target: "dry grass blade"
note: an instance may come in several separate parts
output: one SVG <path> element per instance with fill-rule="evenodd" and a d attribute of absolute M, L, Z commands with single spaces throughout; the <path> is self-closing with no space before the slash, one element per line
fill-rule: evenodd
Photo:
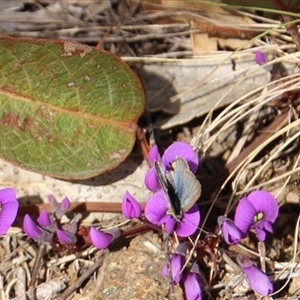
<path fill-rule="evenodd" d="M 43 242 L 42 244 L 40 244 L 38 252 L 35 258 L 33 270 L 31 278 L 29 285 L 31 289 L 35 289 L 34 288 L 38 274 L 42 259 L 45 254 L 46 246 Z M 34 291 L 33 292 L 34 294 Z"/>
<path fill-rule="evenodd" d="M 84 273 L 70 286 L 58 297 L 57 296 L 56 300 L 64 300 L 68 297 L 76 290 L 80 288 L 85 280 L 87 280 L 102 264 L 104 268 L 105 266 L 104 261 L 105 263 L 106 259 L 108 252 L 109 251 L 105 250 L 102 252 L 102 256 L 104 256 L 99 259 Z M 101 281 L 102 283 L 102 278 Z"/>
<path fill-rule="evenodd" d="M 69 281 L 67 276 L 64 276 L 50 280 L 47 282 L 41 284 L 36 287 L 35 294 L 33 298 L 30 297 L 30 291 L 25 294 L 21 296 L 14 298 L 9 298 L 12 300 L 28 300 L 28 296 L 30 299 L 47 300 L 51 300 L 55 298 L 65 287 L 65 282 Z"/>
<path fill-rule="evenodd" d="M 259 111 L 262 106 L 271 103 L 285 93 L 292 92 L 299 90 L 299 74 L 295 73 L 286 77 L 283 79 L 279 79 L 270 83 L 265 86 L 265 92 L 259 96 L 249 101 L 245 101 L 250 94 L 256 93 L 263 88 L 260 88 L 247 94 L 233 102 L 227 107 L 207 126 L 203 124 L 197 135 L 192 142 L 193 146 L 201 145 L 204 154 L 210 149 L 211 145 L 220 139 L 223 133 L 236 127 L 239 122 L 244 122 L 244 120 L 248 120 L 248 125 L 255 111 Z M 271 132 L 268 139 L 263 142 L 256 143 L 252 148 L 253 153 L 244 154 L 239 157 L 239 168 L 241 174 L 243 171 L 258 153 L 278 137 L 298 126 L 298 122 L 296 120 L 293 125 L 289 126 L 284 130 L 279 132 L 276 131 L 282 127 L 272 128 L 269 129 L 274 131 L 274 136 Z M 262 169 L 245 188 L 248 191 L 251 185 L 263 170 Z M 233 172 L 232 166 L 237 162 L 232 163 L 228 160 L 227 164 L 230 168 L 230 172 Z M 297 57 L 297 53 L 284 58 L 292 60 Z M 290 142 L 297 139 L 297 134 Z M 268 162 L 275 157 L 273 155 L 268 161 Z M 277 61 L 283 61 L 282 57 Z M 288 115 L 286 115 L 286 121 L 288 121 Z M 279 126 L 283 126 L 283 124 L 278 123 Z M 238 152 L 234 156 L 239 156 Z M 211 135 L 210 132 L 216 132 Z M 242 163 L 243 161 L 247 161 L 247 163 Z M 202 137 L 206 137 L 205 141 Z M 252 131 L 248 129 L 245 131 Z M 269 130 L 267 127 L 265 130 Z"/>

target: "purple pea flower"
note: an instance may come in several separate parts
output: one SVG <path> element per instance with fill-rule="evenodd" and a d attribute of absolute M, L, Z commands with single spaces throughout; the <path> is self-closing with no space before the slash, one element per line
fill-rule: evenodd
<path fill-rule="evenodd" d="M 255 52 L 255 60 L 257 64 L 261 66 L 267 63 L 268 62 L 266 57 L 264 53 L 261 51 L 259 50 Z M 268 72 L 272 71 L 272 65 L 268 65 L 270 66 L 265 66 L 264 69 Z"/>
<path fill-rule="evenodd" d="M 0 190 L 0 209 L 1 207 L 0 214 L 0 235 L 4 235 L 8 230 L 14 221 L 17 215 L 19 204 L 17 200 L 15 190 L 11 188 L 7 188 Z"/>
<path fill-rule="evenodd" d="M 221 215 L 218 219 L 218 223 L 220 227 L 223 237 L 226 243 L 230 245 L 233 244 L 237 244 L 241 241 L 240 240 L 246 237 L 246 233 L 242 232 L 235 224 L 232 220 L 226 217 L 222 216 Z"/>
<path fill-rule="evenodd" d="M 179 283 L 182 279 L 183 275 L 182 271 L 183 265 L 184 267 L 186 253 L 187 249 L 187 245 L 185 244 L 179 244 L 175 252 L 172 256 L 170 262 L 170 269 L 173 283 L 175 284 L 179 284 Z M 162 275 L 165 277 L 168 276 L 168 271 L 167 266 L 165 266 L 162 271 Z"/>
<path fill-rule="evenodd" d="M 155 145 L 149 150 L 148 157 L 148 162 L 153 165 L 155 161 L 160 161 L 161 159 L 161 157 L 159 153 L 157 145 Z"/>
<path fill-rule="evenodd" d="M 42 210 L 42 211 L 39 216 L 37 220 L 37 223 L 43 228 L 49 231 L 55 231 L 57 227 L 57 225 L 56 223 L 51 217 L 46 210 Z"/>
<path fill-rule="evenodd" d="M 254 291 L 261 296 L 267 296 L 273 293 L 273 286 L 267 275 L 265 274 L 254 265 L 254 263 L 247 258 L 241 255 L 237 255 L 237 261 L 240 265 L 245 275 L 247 276 L 250 288 Z"/>
<path fill-rule="evenodd" d="M 59 219 L 67 212 L 70 206 L 70 200 L 66 197 L 59 203 L 53 195 L 50 195 L 48 198 L 50 205 L 52 211 L 56 218 Z"/>
<path fill-rule="evenodd" d="M 44 242 L 50 242 L 52 239 L 52 234 L 46 230 L 36 224 L 28 214 L 26 214 L 23 221 L 23 229 L 27 236 L 35 240 L 41 241 Z"/>
<path fill-rule="evenodd" d="M 194 264 L 193 264 L 191 269 L 186 275 L 184 279 L 184 285 L 185 295 L 187 300 L 201 300 L 202 298 L 201 282 L 200 277 L 200 273 L 198 265 Z"/>
<path fill-rule="evenodd" d="M 120 232 L 119 230 L 109 231 L 104 232 L 104 231 L 97 230 L 96 228 L 92 227 L 91 226 L 89 235 L 93 245 L 97 248 L 100 249 L 105 249 L 111 244 L 113 240 L 120 236 Z"/>
<path fill-rule="evenodd" d="M 255 52 L 255 60 L 258 65 L 262 65 L 266 63 L 267 61 L 266 57 L 264 53 L 261 51 L 259 50 Z"/>
<path fill-rule="evenodd" d="M 44 208 L 40 214 L 37 220 L 37 221 L 39 224 L 41 226 L 45 228 L 52 226 L 53 222 L 50 216 L 46 210 Z"/>
<path fill-rule="evenodd" d="M 191 209 L 187 212 L 183 212 L 180 221 L 169 213 L 170 207 L 164 191 L 161 190 L 151 196 L 146 205 L 145 210 L 145 215 L 149 222 L 158 226 L 165 225 L 166 231 L 169 235 L 173 229 L 179 237 L 187 237 L 193 234 L 197 230 L 200 220 L 200 214 L 199 209 L 197 204 L 193 205 Z"/>
<path fill-rule="evenodd" d="M 138 218 L 141 216 L 142 210 L 141 206 L 135 198 L 127 191 L 126 191 L 123 197 L 122 204 L 122 214 L 123 214 L 125 218 L 129 219 Z"/>
<path fill-rule="evenodd" d="M 245 267 L 244 266 L 243 271 L 246 275 L 248 279 L 250 288 L 255 291 L 255 292 L 261 296 L 266 296 L 270 295 L 273 291 L 273 286 L 268 277 L 261 271 L 256 267 L 254 266 L 248 266 L 250 267 Z"/>
<path fill-rule="evenodd" d="M 58 229 L 56 230 L 56 234 L 59 241 L 63 244 L 74 244 L 77 242 L 76 231 L 77 233 L 78 223 L 76 217 L 71 221 L 72 222 L 63 225 L 62 228 L 64 230 Z"/>
<path fill-rule="evenodd" d="M 170 268 L 173 284 L 179 284 L 179 283 L 181 280 L 183 275 L 181 271 L 184 265 L 185 259 L 183 256 L 178 254 L 174 253 L 170 261 Z M 165 266 L 162 271 L 162 275 L 165 277 L 169 276 L 168 275 L 167 266 Z"/>
<path fill-rule="evenodd" d="M 254 191 L 247 196 L 241 199 L 236 209 L 235 216 L 235 224 L 241 231 L 246 233 L 250 230 L 253 230 L 256 234 L 259 241 L 264 241 L 266 237 L 266 231 L 273 233 L 272 225 L 275 221 L 278 215 L 279 207 L 277 201 L 269 192 L 265 191 Z"/>
<path fill-rule="evenodd" d="M 175 142 L 169 146 L 165 151 L 161 159 L 161 163 L 164 168 L 169 172 L 172 168 L 172 164 L 178 156 L 186 160 L 190 169 L 194 174 L 197 170 L 199 162 L 198 157 L 191 146 L 189 144 L 182 142 Z M 152 191 L 156 191 L 162 188 L 159 183 L 156 176 L 155 167 L 151 167 L 147 173 L 145 179 L 145 184 L 148 189 Z M 158 161 L 160 157 L 156 145 L 150 151 L 150 155 L 148 155 L 149 161 L 154 163 L 156 157 Z"/>
<path fill-rule="evenodd" d="M 144 181 L 145 186 L 151 191 L 156 191 L 161 189 L 161 186 L 158 180 L 155 169 L 156 168 L 152 167 L 147 171 Z"/>
<path fill-rule="evenodd" d="M 55 232 L 59 241 L 64 244 L 75 244 L 77 239 L 75 234 L 77 230 L 77 220 L 72 220 L 70 224 L 66 224 L 62 226 L 62 229 L 58 229 L 57 220 L 61 218 L 67 211 L 70 205 L 70 201 L 68 198 L 64 198 L 61 203 L 58 203 L 54 197 L 55 196 L 49 196 L 49 201 L 52 211 L 56 218 L 50 216 L 46 210 L 42 211 L 37 219 L 37 225 L 28 214 L 24 217 L 23 224 L 23 229 L 27 236 L 35 240 L 43 242 L 52 242 Z"/>
<path fill-rule="evenodd" d="M 65 223 L 67 224 L 62 225 L 62 229 L 67 232 L 75 235 L 77 231 L 78 227 L 78 220 L 80 220 L 76 217 L 78 216 L 75 216 L 70 223 Z"/>
<path fill-rule="evenodd" d="M 73 234 L 63 230 L 57 229 L 56 232 L 57 237 L 60 243 L 65 244 L 75 244 L 77 240 L 77 237 Z"/>
<path fill-rule="evenodd" d="M 23 229 L 27 236 L 33 239 L 38 240 L 40 239 L 43 234 L 43 230 L 36 224 L 28 214 L 26 214 L 23 221 Z"/>

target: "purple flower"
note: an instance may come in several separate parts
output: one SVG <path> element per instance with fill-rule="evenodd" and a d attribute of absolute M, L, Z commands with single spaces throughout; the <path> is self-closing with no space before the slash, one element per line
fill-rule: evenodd
<path fill-rule="evenodd" d="M 62 229 L 58 228 L 57 218 L 58 219 L 67 212 L 70 205 L 70 201 L 68 198 L 64 198 L 61 203 L 58 203 L 54 197 L 50 195 L 49 199 L 50 205 L 56 218 L 50 216 L 46 210 L 42 211 L 37 219 L 37 225 L 28 214 L 24 217 L 23 224 L 23 229 L 27 236 L 35 240 L 43 242 L 53 242 L 53 238 L 55 233 L 59 242 L 63 244 L 75 244 L 77 240 L 76 234 L 77 232 L 77 227 L 78 217 L 75 216 L 73 220 L 69 223 L 62 226 Z"/>
<path fill-rule="evenodd" d="M 255 60 L 257 64 L 261 66 L 267 63 L 268 62 L 266 57 L 265 54 L 261 51 L 259 50 L 255 52 Z M 268 65 L 270 66 L 265 66 L 264 69 L 268 72 L 270 72 L 272 69 L 273 68 L 272 65 Z"/>
<path fill-rule="evenodd" d="M 247 258 L 241 255 L 238 255 L 237 260 L 239 264 L 240 264 L 245 275 L 247 276 L 250 288 L 254 291 L 261 296 L 266 296 L 270 295 L 273 291 L 273 286 L 268 277 L 260 270 L 254 265 L 254 263 Z"/>
<path fill-rule="evenodd" d="M 74 234 L 58 229 L 57 228 L 56 233 L 57 237 L 60 243 L 65 244 L 75 244 L 77 240 L 77 238 Z"/>
<path fill-rule="evenodd" d="M 145 208 L 145 215 L 149 222 L 158 226 L 164 224 L 166 228 L 167 233 L 171 233 L 174 229 L 179 237 L 187 237 L 193 234 L 197 230 L 200 220 L 200 211 L 196 203 L 189 211 L 182 213 L 180 221 L 173 216 L 169 213 L 170 207 L 168 201 L 165 194 L 163 190 L 160 190 L 151 197 L 148 201 Z"/>
<path fill-rule="evenodd" d="M 178 156 L 186 160 L 190 169 L 194 174 L 197 170 L 199 162 L 198 157 L 191 146 L 189 144 L 182 142 L 175 142 L 169 146 L 165 151 L 161 159 L 161 163 L 164 168 L 169 172 L 172 168 L 172 164 Z M 147 172 L 145 179 L 145 184 L 148 189 L 152 191 L 156 191 L 162 188 L 161 187 L 157 179 L 157 178 L 154 166 Z M 154 160 L 155 162 L 155 158 L 159 158 L 159 154 L 154 153 L 159 151 L 155 148 L 150 150 L 151 157 L 148 157 L 150 162 Z"/>
<path fill-rule="evenodd" d="M 261 271 L 258 268 L 254 266 L 248 266 L 250 267 L 245 267 L 243 268 L 243 272 L 245 273 L 248 278 L 250 288 L 256 292 L 258 294 L 262 296 L 266 296 L 270 295 L 273 291 L 273 286 L 268 277 Z"/>
<path fill-rule="evenodd" d="M 0 235 L 2 235 L 6 233 L 14 221 L 17 215 L 19 204 L 17 200 L 15 190 L 11 188 L 6 188 L 1 190 L 0 191 Z"/>
<path fill-rule="evenodd" d="M 246 233 L 243 233 L 235 224 L 232 220 L 223 216 L 220 216 L 218 219 L 218 223 L 220 227 L 223 237 L 226 243 L 230 245 L 233 244 L 237 244 L 241 241 L 240 240 L 246 237 Z"/>
<path fill-rule="evenodd" d="M 200 300 L 202 299 L 202 295 L 201 284 L 199 267 L 195 264 L 194 263 L 189 273 L 185 276 L 184 281 L 184 285 L 185 295 L 187 300 Z"/>
<path fill-rule="evenodd" d="M 23 221 L 23 229 L 27 236 L 35 240 L 36 240 L 44 242 L 50 242 L 52 239 L 52 235 L 47 231 L 42 228 L 35 223 L 28 214 L 26 214 Z"/>
<path fill-rule="evenodd" d="M 154 145 L 150 150 L 148 154 L 148 160 L 150 164 L 154 164 L 155 161 L 160 161 L 161 159 L 158 149 L 157 145 Z"/>
<path fill-rule="evenodd" d="M 145 178 L 144 183 L 147 188 L 151 191 L 156 191 L 161 189 L 161 186 L 159 182 L 156 174 L 155 167 L 151 167 L 147 172 Z"/>
<path fill-rule="evenodd" d="M 46 210 L 43 210 L 40 214 L 37 220 L 38 224 L 43 228 L 51 231 L 55 231 L 57 226 L 56 225 L 56 224 L 50 216 Z"/>
<path fill-rule="evenodd" d="M 173 255 L 170 261 L 170 268 L 172 279 L 174 284 L 179 284 L 183 276 L 182 269 L 184 265 L 185 261 L 185 257 L 187 248 L 186 244 L 179 244 L 178 248 L 177 249 Z M 165 266 L 162 271 L 162 275 L 165 277 L 169 275 L 168 274 L 167 266 Z"/>
<path fill-rule="evenodd" d="M 255 52 L 255 60 L 258 65 L 262 65 L 266 63 L 267 61 L 266 57 L 262 51 L 259 50 Z"/>
<path fill-rule="evenodd" d="M 77 241 L 76 232 L 77 234 L 78 222 L 76 217 L 69 223 L 67 223 L 62 226 L 62 229 L 64 230 L 57 229 L 56 232 L 57 237 L 61 244 L 75 244 Z"/>
<path fill-rule="evenodd" d="M 265 191 L 254 191 L 247 196 L 241 199 L 236 209 L 235 216 L 235 225 L 243 232 L 247 233 L 250 229 L 254 231 L 257 235 L 259 241 L 264 241 L 266 236 L 266 231 L 273 233 L 272 225 L 275 221 L 278 215 L 278 211 L 279 209 L 277 201 L 269 192 Z"/>
<path fill-rule="evenodd" d="M 65 231 L 74 235 L 76 234 L 78 227 L 78 221 L 76 217 L 77 216 L 75 216 L 70 223 L 65 223 L 67 224 L 62 225 L 62 229 Z"/>
<path fill-rule="evenodd" d="M 35 240 L 43 242 L 52 242 L 55 231 L 56 232 L 58 240 L 62 243 L 72 244 L 76 243 L 77 238 L 76 238 L 75 234 L 77 230 L 77 224 L 76 220 L 72 220 L 71 224 L 67 224 L 63 225 L 63 230 L 57 228 L 58 226 L 56 220 L 61 218 L 67 211 L 70 205 L 70 201 L 68 198 L 64 198 L 61 203 L 58 203 L 54 197 L 55 196 L 49 196 L 49 202 L 54 215 L 55 215 L 56 219 L 50 216 L 46 210 L 42 211 L 37 219 L 38 225 L 33 221 L 29 215 L 25 215 L 23 222 L 23 229 L 27 236 Z"/>
<path fill-rule="evenodd" d="M 50 195 L 49 197 L 49 201 L 51 209 L 57 219 L 60 219 L 68 210 L 70 206 L 70 200 L 66 197 L 59 203 L 53 195 Z"/>
<path fill-rule="evenodd" d="M 43 231 L 31 218 L 28 214 L 26 214 L 23 221 L 23 229 L 27 236 L 33 239 L 38 240 L 39 240 L 42 235 L 43 235 Z"/>
<path fill-rule="evenodd" d="M 122 204 L 122 214 L 123 214 L 125 218 L 129 219 L 138 218 L 141 216 L 142 210 L 141 206 L 135 198 L 127 191 L 126 191 L 123 197 Z"/>
<path fill-rule="evenodd" d="M 99 249 L 106 249 L 112 242 L 112 241 L 120 235 L 120 232 L 118 231 L 109 231 L 103 232 L 105 231 L 100 231 L 93 227 L 90 228 L 90 232 L 89 234 L 92 242 L 95 247 Z"/>

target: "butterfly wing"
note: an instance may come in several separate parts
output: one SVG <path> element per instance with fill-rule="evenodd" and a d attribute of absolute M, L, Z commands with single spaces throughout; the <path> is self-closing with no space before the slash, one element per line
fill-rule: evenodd
<path fill-rule="evenodd" d="M 160 184 L 165 194 L 170 205 L 171 213 L 175 216 L 179 214 L 180 214 L 180 202 L 177 206 L 175 201 L 174 203 L 174 201 L 175 197 L 176 199 L 176 194 L 174 186 L 169 180 L 169 172 L 166 173 L 166 172 L 158 161 L 155 161 L 155 168 L 157 177 Z"/>
<path fill-rule="evenodd" d="M 182 212 L 186 212 L 196 203 L 199 198 L 201 194 L 201 186 L 200 182 L 196 179 L 195 175 L 191 172 L 187 163 L 184 159 L 178 157 L 174 162 L 174 171 L 172 172 L 173 182 L 171 182 L 175 189 L 177 195 L 180 202 L 180 207 Z"/>
<path fill-rule="evenodd" d="M 180 218 L 181 214 L 181 207 L 180 200 L 176 191 L 174 178 L 173 177 L 173 171 L 167 172 L 164 170 L 160 163 L 156 161 L 155 163 L 155 167 L 158 180 L 165 194 L 170 205 L 170 209 L 169 213 L 172 214 L 175 219 Z"/>
<path fill-rule="evenodd" d="M 176 217 L 181 216 L 181 213 L 189 210 L 196 202 L 199 198 L 201 194 L 201 187 L 200 182 L 196 179 L 195 175 L 191 172 L 187 163 L 183 158 L 177 157 L 173 164 L 174 166 L 174 171 L 166 172 L 158 161 L 155 162 L 155 168 L 157 176 L 161 186 L 165 193 L 171 209 L 172 214 Z"/>

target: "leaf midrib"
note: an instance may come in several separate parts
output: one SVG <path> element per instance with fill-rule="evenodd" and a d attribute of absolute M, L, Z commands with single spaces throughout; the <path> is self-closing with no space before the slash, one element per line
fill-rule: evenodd
<path fill-rule="evenodd" d="M 128 126 L 130 123 L 134 123 L 136 120 L 134 119 L 130 119 L 126 121 L 121 121 L 114 119 L 110 119 L 93 115 L 86 112 L 82 112 L 82 111 L 77 112 L 60 107 L 52 105 L 47 102 L 43 102 L 38 100 L 34 100 L 32 99 L 12 92 L 4 91 L 0 88 L 0 94 L 12 99 L 7 99 L 9 100 L 7 101 L 12 100 L 16 101 L 19 100 L 38 106 L 44 106 L 48 108 L 50 110 L 55 111 L 59 113 L 64 114 L 78 118 L 84 119 L 90 121 L 92 121 L 103 124 L 113 124 L 114 126 L 118 126 L 124 128 L 124 125 Z"/>

